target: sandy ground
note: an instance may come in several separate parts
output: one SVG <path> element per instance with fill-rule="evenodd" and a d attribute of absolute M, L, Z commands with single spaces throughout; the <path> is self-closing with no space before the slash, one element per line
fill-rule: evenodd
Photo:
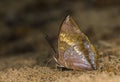
<path fill-rule="evenodd" d="M 45 33 L 49 35 L 49 37 L 54 37 L 58 32 L 59 27 L 64 17 L 61 13 L 65 13 L 64 10 L 57 10 L 57 9 L 50 12 L 48 12 L 53 19 L 56 18 L 55 20 L 50 20 L 44 25 L 38 26 L 41 28 L 32 28 L 34 27 L 28 28 L 29 26 L 24 25 L 16 26 L 20 28 L 13 29 L 11 30 L 2 20 L 1 23 L 1 27 L 0 40 L 0 46 L 1 44 L 0 51 L 0 82 L 120 82 L 120 14 L 119 7 L 115 6 L 113 7 L 101 8 L 97 8 L 91 7 L 90 9 L 83 4 L 77 2 L 73 4 L 75 5 L 71 7 L 72 2 L 67 5 L 66 9 L 68 8 L 72 10 L 74 10 L 73 11 L 72 15 L 79 25 L 81 30 L 87 35 L 98 50 L 99 55 L 99 59 L 98 60 L 99 66 L 97 70 L 89 71 L 77 71 L 69 70 L 61 71 L 57 69 L 56 70 L 56 65 L 54 59 L 53 61 L 52 57 L 54 54 L 53 50 L 51 48 L 45 38 Z M 42 16 L 41 20 L 47 18 L 46 14 L 43 13 L 43 18 Z M 19 8 L 15 10 L 13 11 L 15 12 L 20 9 Z M 28 19 L 32 21 L 32 18 Z M 56 14 L 54 14 L 55 12 L 56 10 Z M 18 35 L 16 36 L 13 35 Z"/>

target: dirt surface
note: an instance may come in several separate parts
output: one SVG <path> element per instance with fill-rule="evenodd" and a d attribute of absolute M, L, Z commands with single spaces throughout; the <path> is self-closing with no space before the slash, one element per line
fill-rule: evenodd
<path fill-rule="evenodd" d="M 106 0 L 106 4 L 103 4 L 99 2 L 100 7 L 93 5 L 93 4 L 92 0 L 88 3 L 84 3 L 78 0 L 72 1 L 62 1 L 54 0 L 46 2 L 41 2 L 37 1 L 33 3 L 32 0 L 30 1 L 27 0 L 19 2 L 22 5 L 18 5 L 17 4 L 16 9 L 13 4 L 19 3 L 14 0 L 12 1 L 15 3 L 10 3 L 6 1 L 6 2 L 2 1 L 3 5 L 2 3 L 0 10 L 1 11 L 0 16 L 1 17 L 0 22 L 0 77 L 0 82 L 89 82 L 120 82 L 120 11 L 120 7 L 118 6 L 108 6 L 107 2 Z M 98 49 L 99 57 L 98 61 L 99 65 L 98 69 L 97 70 L 89 71 L 77 71 L 69 70 L 61 71 L 57 69 L 56 68 L 56 64 L 52 57 L 53 57 L 54 53 L 48 42 L 45 40 L 46 34 L 51 38 L 52 38 L 51 42 L 54 44 L 55 43 L 54 39 L 58 32 L 59 27 L 66 14 L 66 10 L 70 10 L 72 12 L 71 14 L 75 20 L 76 20 L 79 25 L 81 30 L 88 36 L 91 41 L 96 47 Z M 106 6 L 107 3 L 107 8 Z"/>

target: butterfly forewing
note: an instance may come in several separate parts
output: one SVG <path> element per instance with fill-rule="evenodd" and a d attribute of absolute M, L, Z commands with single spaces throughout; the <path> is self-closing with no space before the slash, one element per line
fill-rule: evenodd
<path fill-rule="evenodd" d="M 88 39 L 81 31 L 77 25 L 72 18 L 73 17 L 67 16 L 62 25 L 61 25 L 58 41 L 58 56 L 57 60 L 58 64 L 64 67 L 71 69 L 78 70 L 82 70 L 86 69 L 90 70 L 91 69 L 96 68 L 96 51 L 92 45 L 90 43 Z"/>

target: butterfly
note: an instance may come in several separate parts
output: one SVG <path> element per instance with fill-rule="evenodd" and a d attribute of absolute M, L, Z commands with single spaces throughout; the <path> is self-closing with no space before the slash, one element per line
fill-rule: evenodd
<path fill-rule="evenodd" d="M 98 53 L 96 49 L 91 43 L 88 38 L 80 29 L 74 20 L 70 15 L 68 15 L 63 22 L 60 27 L 59 31 L 57 44 L 58 44 L 57 50 L 56 57 L 54 55 L 54 60 L 57 62 L 58 66 L 58 67 L 70 69 L 77 70 L 90 70 L 97 69 L 98 63 L 97 65 Z"/>

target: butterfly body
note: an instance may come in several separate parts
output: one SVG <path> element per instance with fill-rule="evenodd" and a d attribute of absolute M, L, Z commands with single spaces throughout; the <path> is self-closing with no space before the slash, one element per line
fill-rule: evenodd
<path fill-rule="evenodd" d="M 81 31 L 77 25 L 74 21 L 70 16 L 69 17 L 68 15 L 61 26 L 59 34 L 58 43 L 58 54 L 56 58 L 56 62 L 61 66 L 59 67 L 64 67 L 69 69 L 78 70 L 89 70 L 96 69 L 97 67 L 97 56 L 98 56 L 97 52 L 95 48 L 90 42 L 87 36 L 82 32 Z"/>

